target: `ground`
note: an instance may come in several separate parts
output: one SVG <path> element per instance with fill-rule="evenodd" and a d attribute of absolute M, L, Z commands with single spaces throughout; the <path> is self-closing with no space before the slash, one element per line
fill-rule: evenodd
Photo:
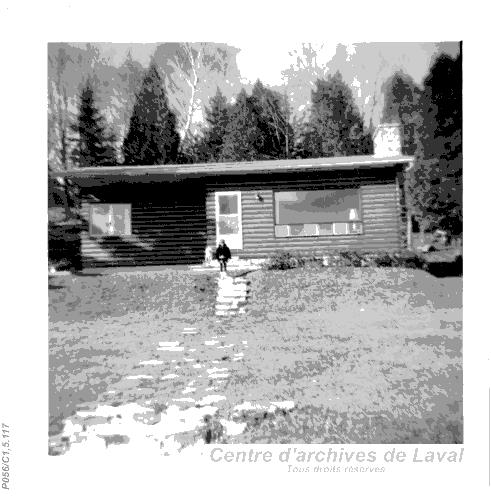
<path fill-rule="evenodd" d="M 197 402 L 220 398 L 218 413 L 204 418 L 205 441 L 279 443 L 461 443 L 463 439 L 462 386 L 462 277 L 437 278 L 421 270 L 386 268 L 308 268 L 283 271 L 256 271 L 247 275 L 251 292 L 245 314 L 224 319 L 215 317 L 216 275 L 168 268 L 158 270 L 125 272 L 87 276 L 56 276 L 49 279 L 50 346 L 50 435 L 57 435 L 63 428 L 65 419 L 81 409 L 103 404 L 115 406 L 135 402 L 165 411 L 172 405 L 200 406 Z M 241 432 L 227 434 L 222 425 L 223 420 L 241 425 Z"/>

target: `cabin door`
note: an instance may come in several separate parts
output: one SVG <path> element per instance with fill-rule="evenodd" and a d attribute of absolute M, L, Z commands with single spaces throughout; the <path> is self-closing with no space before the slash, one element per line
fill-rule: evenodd
<path fill-rule="evenodd" d="M 217 245 L 222 238 L 231 250 L 243 249 L 242 234 L 241 194 L 241 193 L 239 192 L 215 192 L 216 224 L 216 239 Z"/>

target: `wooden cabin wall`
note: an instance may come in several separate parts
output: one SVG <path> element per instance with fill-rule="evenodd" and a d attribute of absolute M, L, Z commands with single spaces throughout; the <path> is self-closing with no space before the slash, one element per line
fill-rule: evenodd
<path fill-rule="evenodd" d="M 183 264 L 202 263 L 206 246 L 216 246 L 215 191 L 241 191 L 242 207 L 243 250 L 234 252 L 237 256 L 247 258 L 266 258 L 280 249 L 320 255 L 331 250 L 399 250 L 405 246 L 405 200 L 401 178 L 395 168 L 374 168 L 360 170 L 305 174 L 293 173 L 258 174 L 243 176 L 222 176 L 176 181 L 147 182 L 124 181 L 83 189 L 82 216 L 84 221 L 81 233 L 81 259 L 83 267 L 106 266 Z M 276 238 L 274 231 L 274 191 L 337 188 L 360 188 L 363 234 L 281 238 Z M 132 234 L 128 236 L 90 237 L 88 228 L 89 204 L 98 203 L 130 203 L 132 207 Z"/>
<path fill-rule="evenodd" d="M 144 184 L 116 183 L 86 190 L 90 197 L 85 196 L 81 206 L 84 225 L 81 235 L 81 257 L 82 267 L 184 264 L 198 263 L 203 261 L 206 246 L 207 228 L 205 206 L 205 194 L 201 184 L 194 181 L 183 182 L 149 183 Z M 89 205 L 96 202 L 105 203 L 130 203 L 132 207 L 131 216 L 132 232 L 131 236 L 94 237 L 89 235 Z"/>
<path fill-rule="evenodd" d="M 243 249 L 234 252 L 237 256 L 247 258 L 265 258 L 280 250 L 297 251 L 303 253 L 321 255 L 330 250 L 382 250 L 395 251 L 404 247 L 404 226 L 401 217 L 401 195 L 395 169 L 374 169 L 367 170 L 331 172 L 328 177 L 324 174 L 311 174 L 302 178 L 297 174 L 290 174 L 262 176 L 249 176 L 239 180 L 231 176 L 227 178 L 220 177 L 207 182 L 206 208 L 208 216 L 208 244 L 214 246 L 216 242 L 215 211 L 215 191 L 241 191 L 242 207 Z M 361 198 L 361 211 L 364 234 L 302 237 L 276 238 L 274 231 L 274 191 L 289 190 L 336 188 L 360 188 Z M 257 198 L 257 193 L 262 197 L 261 202 Z"/>

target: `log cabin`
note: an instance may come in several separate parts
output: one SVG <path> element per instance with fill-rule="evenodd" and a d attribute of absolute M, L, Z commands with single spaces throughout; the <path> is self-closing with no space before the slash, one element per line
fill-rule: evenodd
<path fill-rule="evenodd" d="M 412 167 L 413 157 L 401 155 L 401 135 L 397 125 L 386 124 L 378 127 L 374 137 L 374 155 L 303 159 L 176 165 L 96 167 L 53 173 L 49 175 L 68 179 L 80 188 L 81 204 L 80 258 L 82 267 L 189 264 L 203 263 L 206 247 L 215 247 L 219 239 L 224 239 L 235 257 L 242 259 L 264 259 L 281 250 L 321 256 L 340 250 L 375 251 L 398 251 L 408 246 L 408 221 L 403 173 Z"/>

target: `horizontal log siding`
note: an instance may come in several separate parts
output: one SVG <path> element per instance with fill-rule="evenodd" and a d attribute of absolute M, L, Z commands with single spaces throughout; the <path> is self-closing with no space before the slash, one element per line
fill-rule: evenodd
<path fill-rule="evenodd" d="M 81 254 L 83 267 L 184 264 L 203 262 L 207 227 L 203 189 L 191 183 L 187 188 L 179 183 L 166 184 L 168 185 L 152 186 L 133 186 L 133 190 L 119 185 L 114 185 L 98 191 L 97 196 L 98 200 L 83 200 L 81 213 L 84 220 L 84 226 L 81 235 Z M 95 237 L 88 235 L 89 205 L 94 202 L 109 203 L 131 203 L 132 207 L 131 216 L 132 234 L 128 236 L 108 237 Z"/>
<path fill-rule="evenodd" d="M 400 184 L 396 179 L 396 169 L 386 168 L 344 172 L 311 173 L 307 176 L 301 173 L 223 176 L 177 182 L 156 182 L 152 183 L 124 182 L 89 188 L 84 193 L 81 212 L 84 222 L 81 234 L 81 258 L 83 267 L 105 266 L 183 264 L 203 262 L 206 245 L 216 245 L 215 191 L 242 191 L 243 251 L 234 252 L 240 257 L 264 258 L 279 250 L 285 249 L 320 254 L 330 250 L 348 249 L 369 250 L 399 250 L 403 244 L 404 221 L 401 206 L 404 202 Z M 338 188 L 360 188 L 361 198 L 361 211 L 364 231 L 362 235 L 276 238 L 274 234 L 274 213 L 273 192 L 283 190 Z M 132 235 L 119 237 L 90 237 L 88 231 L 89 204 L 98 203 L 130 203 L 132 207 Z M 262 201 L 257 200 L 256 194 L 261 195 Z"/>
<path fill-rule="evenodd" d="M 316 176 L 300 179 L 298 175 L 278 176 L 269 179 L 249 178 L 238 181 L 232 178 L 222 180 L 208 181 L 207 186 L 206 208 L 208 216 L 208 245 L 216 245 L 215 206 L 215 191 L 241 191 L 242 203 L 243 250 L 234 252 L 238 257 L 253 258 L 264 258 L 279 250 L 287 250 L 320 255 L 330 250 L 352 249 L 359 250 L 398 250 L 402 247 L 401 232 L 400 197 L 396 181 L 396 173 L 394 169 L 378 170 L 362 174 L 358 172 L 354 175 L 338 174 L 329 178 Z M 363 231 L 361 235 L 276 238 L 274 232 L 274 204 L 273 191 L 309 189 L 340 188 L 360 188 Z M 258 193 L 263 201 L 257 200 Z"/>

